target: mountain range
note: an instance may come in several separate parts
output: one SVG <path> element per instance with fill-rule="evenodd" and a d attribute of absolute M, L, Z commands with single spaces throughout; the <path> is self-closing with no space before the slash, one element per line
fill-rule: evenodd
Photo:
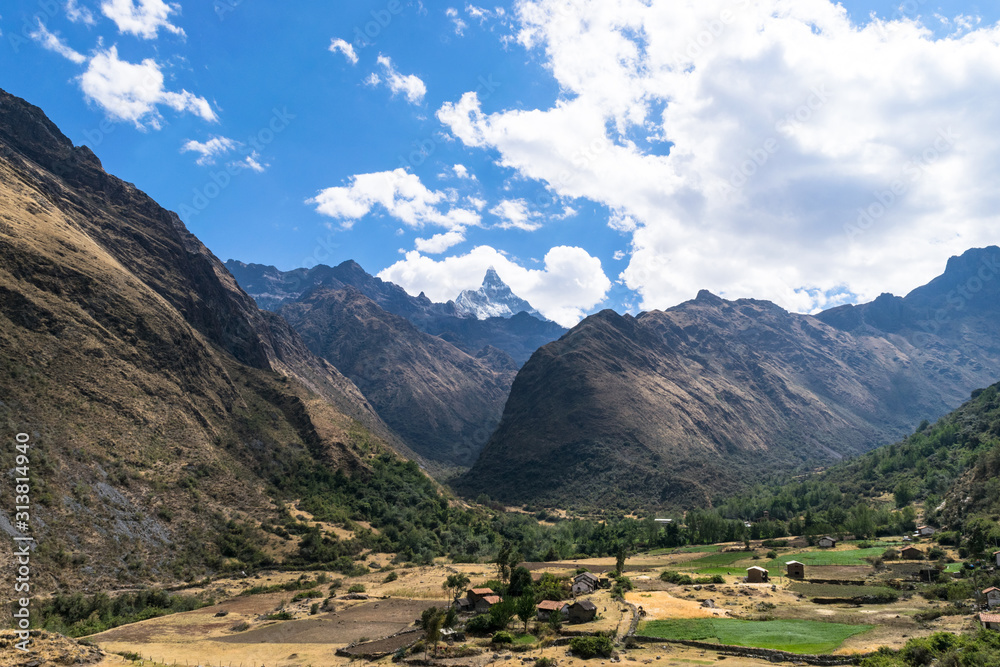
<path fill-rule="evenodd" d="M 632 316 L 606 311 L 590 316 L 558 340 L 541 348 L 517 374 L 498 429 L 469 473 L 456 482 L 456 488 L 470 496 L 485 493 L 504 502 L 627 506 L 670 504 L 706 506 L 718 495 L 762 476 L 831 463 L 901 438 L 923 419 L 933 419 L 960 405 L 973 390 L 993 383 L 1000 374 L 1000 272 L 1000 248 L 991 245 L 951 259 L 942 275 L 904 297 L 885 295 L 868 304 L 841 307 L 814 316 L 789 313 L 770 302 L 747 299 L 728 301 L 703 291 L 695 299 L 666 310 Z"/>
<path fill-rule="evenodd" d="M 441 478 L 472 465 L 499 422 L 515 372 L 539 346 L 561 336 L 565 329 L 529 313 L 530 305 L 515 296 L 492 269 L 487 272 L 481 291 L 470 293 L 486 319 L 461 309 L 456 302 L 434 303 L 422 294 L 414 298 L 397 285 L 369 275 L 355 262 L 283 272 L 271 266 L 247 264 L 231 260 L 226 265 L 259 306 L 273 308 L 300 333 L 311 351 L 333 364 L 358 386 L 383 420 L 406 445 L 419 454 L 432 473 Z"/>

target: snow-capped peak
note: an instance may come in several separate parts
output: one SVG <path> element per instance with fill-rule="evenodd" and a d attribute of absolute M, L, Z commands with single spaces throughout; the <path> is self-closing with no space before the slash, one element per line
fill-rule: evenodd
<path fill-rule="evenodd" d="M 465 316 L 473 316 L 478 319 L 485 319 L 491 317 L 500 317 L 509 318 L 523 311 L 535 316 L 539 316 L 538 312 L 526 301 L 515 295 L 498 274 L 495 269 L 491 266 L 486 273 L 481 287 L 477 290 L 463 290 L 455 301 L 459 314 Z"/>

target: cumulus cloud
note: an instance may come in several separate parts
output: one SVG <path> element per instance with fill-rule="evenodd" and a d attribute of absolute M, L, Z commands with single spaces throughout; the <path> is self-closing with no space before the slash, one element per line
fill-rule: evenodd
<path fill-rule="evenodd" d="M 401 260 L 377 274 L 381 279 L 396 283 L 415 295 L 422 291 L 433 300 L 444 301 L 455 298 L 464 289 L 478 289 L 488 268 L 492 266 L 517 295 L 527 300 L 546 317 L 568 327 L 575 325 L 591 309 L 603 300 L 612 284 L 601 267 L 601 262 L 581 248 L 564 246 L 553 247 L 545 256 L 541 269 L 526 269 L 490 246 L 478 246 L 466 254 L 437 260 L 424 256 L 418 251 L 411 251 Z"/>
<path fill-rule="evenodd" d="M 668 307 L 706 288 L 728 297 L 755 296 L 804 312 L 848 298 L 869 299 L 886 290 L 904 293 L 940 271 L 947 256 L 994 242 L 1000 193 L 994 186 L 1000 161 L 1000 106 L 983 104 L 983 93 L 1000 87 L 1000 26 L 980 26 L 962 17 L 953 20 L 959 34 L 940 39 L 915 19 L 852 23 L 843 7 L 828 0 L 707 1 L 686 3 L 633 0 L 523 0 L 516 5 L 519 45 L 541 58 L 562 92 L 550 107 L 486 110 L 474 91 L 442 106 L 436 114 L 458 141 L 497 154 L 499 163 L 567 198 L 585 198 L 611 209 L 610 226 L 631 236 L 630 262 L 622 278 L 642 295 L 644 308 Z"/>
<path fill-rule="evenodd" d="M 518 229 L 526 231 L 535 231 L 542 226 L 538 219 L 538 214 L 530 210 L 526 201 L 522 199 L 503 200 L 491 209 L 490 213 L 500 218 L 499 229 Z"/>
<path fill-rule="evenodd" d="M 78 23 L 82 23 L 86 25 L 94 25 L 96 22 L 92 13 L 88 8 L 80 6 L 77 0 L 67 0 L 66 5 L 66 13 L 67 17 L 71 22 Z"/>
<path fill-rule="evenodd" d="M 339 39 L 333 39 L 329 47 L 330 52 L 343 54 L 351 64 L 357 64 L 359 59 L 353 45 L 346 41 L 338 38 Z"/>
<path fill-rule="evenodd" d="M 344 228 L 349 228 L 358 220 L 366 216 L 379 207 L 392 217 L 413 228 L 419 228 L 428 224 L 454 229 L 479 224 L 481 216 L 476 211 L 452 205 L 444 192 L 430 190 L 422 184 L 418 176 L 400 168 L 393 171 L 356 175 L 351 178 L 349 185 L 326 188 L 305 203 L 314 205 L 319 213 L 339 220 Z"/>
<path fill-rule="evenodd" d="M 78 79 L 86 98 L 101 106 L 109 116 L 117 120 L 128 121 L 139 127 L 148 126 L 159 129 L 162 120 L 158 108 L 162 104 L 179 112 L 189 112 L 209 121 L 216 121 L 217 117 L 211 106 L 206 100 L 187 91 L 174 92 L 164 89 L 164 77 L 158 64 L 153 59 L 146 59 L 137 65 L 119 59 L 116 47 L 112 46 L 109 50 L 99 52 L 90 60 L 87 70 Z"/>
<path fill-rule="evenodd" d="M 223 136 L 215 136 L 205 142 L 199 142 L 195 140 L 189 140 L 181 147 L 181 152 L 194 152 L 200 154 L 195 163 L 201 165 L 205 165 L 214 164 L 218 156 L 225 154 L 235 149 L 240 143 Z"/>
<path fill-rule="evenodd" d="M 101 5 L 101 12 L 116 24 L 120 33 L 131 34 L 144 39 L 154 39 L 161 28 L 171 33 L 184 36 L 184 31 L 170 22 L 170 15 L 180 11 L 179 5 L 171 5 L 161 0 L 104 0 Z"/>
<path fill-rule="evenodd" d="M 426 92 L 426 86 L 420 78 L 414 75 L 402 75 L 396 69 L 390 58 L 380 54 L 377 61 L 384 71 L 382 76 L 372 73 L 369 79 L 370 85 L 377 85 L 383 81 L 394 95 L 402 94 L 409 103 L 416 105 L 422 103 Z"/>
<path fill-rule="evenodd" d="M 37 19 L 37 28 L 29 34 L 30 38 L 36 41 L 45 48 L 58 54 L 77 64 L 83 64 L 87 60 L 84 55 L 76 51 L 63 42 L 58 36 L 50 32 L 45 26 L 40 19 Z"/>
<path fill-rule="evenodd" d="M 258 173 L 264 173 L 271 164 L 262 162 L 258 151 L 253 151 L 241 160 L 230 163 L 230 166 L 237 168 L 249 169 Z"/>
<path fill-rule="evenodd" d="M 415 246 L 417 251 L 429 254 L 439 254 L 465 241 L 464 229 L 459 228 L 454 230 L 434 235 L 430 239 L 418 238 L 415 241 Z"/>

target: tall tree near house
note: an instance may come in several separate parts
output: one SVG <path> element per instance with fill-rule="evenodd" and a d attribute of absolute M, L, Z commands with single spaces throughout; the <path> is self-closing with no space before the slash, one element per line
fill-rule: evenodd
<path fill-rule="evenodd" d="M 432 644 L 433 650 L 433 654 L 436 656 L 438 644 L 441 634 L 441 629 L 443 625 L 445 616 L 444 612 L 436 607 L 431 607 L 423 611 L 420 619 L 421 627 L 425 634 L 425 642 Z"/>
<path fill-rule="evenodd" d="M 469 577 L 462 573 L 456 573 L 454 574 L 450 574 L 442 585 L 442 589 L 453 591 L 454 599 L 457 601 L 461 596 L 463 591 L 465 591 L 470 581 Z"/>
<path fill-rule="evenodd" d="M 624 544 L 620 544 L 616 556 L 616 569 L 619 574 L 623 574 L 624 572 L 625 563 L 627 556 L 627 548 Z"/>
<path fill-rule="evenodd" d="M 505 584 L 509 581 L 510 567 L 510 561 L 513 554 L 513 546 L 511 542 L 505 540 L 499 550 L 495 561 L 498 577 L 501 583 Z"/>
<path fill-rule="evenodd" d="M 524 622 L 524 633 L 527 634 L 528 630 L 528 624 L 531 619 L 535 615 L 536 611 L 534 596 L 529 593 L 518 597 L 515 604 L 515 610 L 518 618 Z"/>

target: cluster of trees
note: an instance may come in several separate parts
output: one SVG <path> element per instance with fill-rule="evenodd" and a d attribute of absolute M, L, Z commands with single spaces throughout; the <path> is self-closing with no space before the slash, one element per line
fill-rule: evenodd
<path fill-rule="evenodd" d="M 152 589 L 130 593 L 126 593 L 113 597 L 101 592 L 88 596 L 81 593 L 58 594 L 40 603 L 34 622 L 42 628 L 74 637 L 86 636 L 122 625 L 173 613 L 193 610 L 214 603 L 209 599 L 186 595 L 172 595 L 161 590 Z"/>

